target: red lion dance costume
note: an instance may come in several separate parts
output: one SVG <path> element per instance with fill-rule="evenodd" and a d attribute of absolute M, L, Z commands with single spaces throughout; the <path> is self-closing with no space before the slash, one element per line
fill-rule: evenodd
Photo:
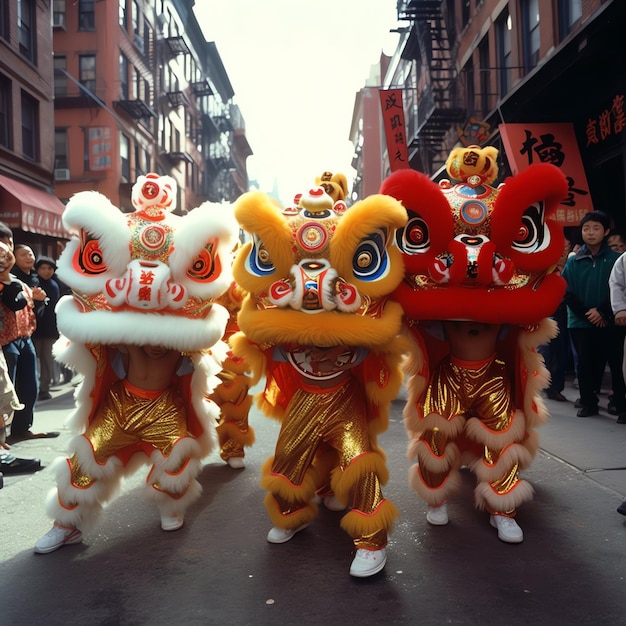
<path fill-rule="evenodd" d="M 299 197 L 298 205 L 281 211 L 267 195 L 255 191 L 240 197 L 235 206 L 235 217 L 252 239 L 241 248 L 232 267 L 235 280 L 248 294 L 237 319 L 242 332 L 230 339 L 234 353 L 245 359 L 256 381 L 265 374 L 266 386 L 258 399 L 266 414 L 282 421 L 274 456 L 265 463 L 261 485 L 268 491 L 264 505 L 274 526 L 266 537 L 271 544 L 288 541 L 316 517 L 318 496 L 334 507 L 335 501 L 352 509 L 342 517 L 341 527 L 352 537 L 357 550 L 349 572 L 354 576 L 367 578 L 385 566 L 387 537 L 398 510 L 381 494 L 388 475 L 383 451 L 377 445 L 376 436 L 387 428 L 389 406 L 401 385 L 401 307 L 387 298 L 404 277 L 401 253 L 393 244 L 395 230 L 406 222 L 406 212 L 397 200 L 376 194 L 347 209 L 343 200 L 335 201 L 320 185 Z"/>
<path fill-rule="evenodd" d="M 524 535 L 514 518 L 517 507 L 532 497 L 532 488 L 518 473 L 531 464 L 539 444 L 535 428 L 547 419 L 547 411 L 539 393 L 546 386 L 549 375 L 536 348 L 556 335 L 556 323 L 547 318 L 554 313 L 564 293 L 564 282 L 554 268 L 562 253 L 564 242 L 562 230 L 554 220 L 559 203 L 568 194 L 565 176 L 552 164 L 535 164 L 497 188 L 491 186 L 497 175 L 497 149 L 472 147 L 453 150 L 447 162 L 447 173 L 459 182 L 441 181 L 439 186 L 419 172 L 404 170 L 391 174 L 382 185 L 381 192 L 400 199 L 409 213 L 409 221 L 397 240 L 405 255 L 406 277 L 394 296 L 403 305 L 414 346 L 408 363 L 409 397 L 404 415 L 409 438 L 408 458 L 418 460 L 410 471 L 410 485 L 428 505 L 427 520 L 434 525 L 448 524 L 447 502 L 461 487 L 460 467 L 466 465 L 476 475 L 475 506 L 490 513 L 490 521 L 504 542 L 520 543 Z"/>
<path fill-rule="evenodd" d="M 55 521 L 53 528 L 36 543 L 35 551 L 45 554 L 69 543 L 77 543 L 117 488 L 121 477 L 147 461 L 151 466 L 146 482 L 145 495 L 158 506 L 163 530 L 175 530 L 182 525 L 185 510 L 201 493 L 197 479 L 202 460 L 216 447 L 219 407 L 207 398 L 219 381 L 217 377 L 228 347 L 222 341 L 229 313 L 214 301 L 232 284 L 231 261 L 238 230 L 230 206 L 205 203 L 182 217 L 174 214 L 176 191 L 175 180 L 151 174 L 139 177 L 131 192 L 135 212 L 124 214 L 99 193 L 88 191 L 73 195 L 63 215 L 64 224 L 73 237 L 59 260 L 59 276 L 73 289 L 73 295 L 64 297 L 56 308 L 61 337 L 55 346 L 56 357 L 85 376 L 76 396 L 76 406 L 69 425 L 80 434 L 69 443 L 70 458 L 58 458 L 53 465 L 58 485 L 47 498 L 46 511 Z M 133 382 L 133 378 L 146 381 L 146 386 Z"/>

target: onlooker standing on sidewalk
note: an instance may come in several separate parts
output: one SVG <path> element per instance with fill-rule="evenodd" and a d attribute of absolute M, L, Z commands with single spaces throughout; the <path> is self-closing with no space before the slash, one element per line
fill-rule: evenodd
<path fill-rule="evenodd" d="M 10 443 L 27 439 L 58 436 L 59 432 L 41 433 L 33 433 L 31 429 L 34 417 L 34 408 L 37 401 L 38 387 L 37 359 L 31 337 L 36 325 L 33 294 L 43 301 L 46 297 L 44 291 L 38 287 L 32 289 L 9 272 L 14 264 L 12 231 L 0 221 L 0 244 L 9 256 L 9 260 L 0 273 L 0 315 L 2 319 L 2 327 L 0 331 L 0 342 L 7 364 L 9 375 L 21 402 L 25 405 L 23 409 L 15 412 L 11 430 Z"/>
<path fill-rule="evenodd" d="M 578 358 L 578 376 L 581 407 L 577 414 L 580 418 L 598 415 L 598 382 L 601 378 L 607 361 L 611 372 L 613 400 L 617 414 L 626 421 L 626 387 L 622 370 L 625 328 L 614 324 L 609 292 L 609 277 L 614 264 L 621 254 L 608 247 L 607 239 L 610 229 L 610 218 L 602 211 L 592 211 L 583 216 L 580 223 L 583 245 L 577 253 L 568 259 L 562 274 L 567 282 L 565 299 L 568 309 L 568 325 Z"/>
<path fill-rule="evenodd" d="M 37 325 L 32 337 L 39 363 L 39 400 L 51 400 L 50 387 L 55 375 L 55 361 L 52 350 L 53 345 L 59 336 L 56 317 L 55 308 L 60 296 L 60 289 L 53 277 L 56 270 L 56 262 L 51 258 L 43 255 L 35 262 L 35 270 L 38 274 L 40 287 L 44 290 L 47 295 L 46 304 L 37 319 Z"/>
<path fill-rule="evenodd" d="M 608 245 L 614 250 L 621 253 L 626 251 L 626 239 L 624 235 L 620 232 L 616 230 L 612 230 L 609 235 L 607 241 Z"/>
<path fill-rule="evenodd" d="M 615 323 L 618 327 L 626 327 L 626 255 L 622 254 L 616 261 L 609 276 L 610 297 L 612 309 L 614 315 Z M 626 381 L 626 357 L 623 357 L 622 366 L 622 375 Z M 617 420 L 617 423 L 626 424 L 626 415 L 620 415 Z M 623 514 L 626 514 L 626 506 Z M 626 345 L 624 348 L 626 355 Z"/>
<path fill-rule="evenodd" d="M 545 364 L 550 373 L 550 383 L 545 392 L 548 398 L 562 403 L 568 400 L 562 393 L 564 389 L 566 369 L 571 356 L 569 331 L 567 325 L 567 307 L 563 299 L 552 317 L 557 323 L 560 333 L 548 343 L 539 346 L 538 351 L 544 358 Z M 567 260 L 571 249 L 571 242 L 566 239 L 563 253 L 557 265 L 561 273 Z"/>

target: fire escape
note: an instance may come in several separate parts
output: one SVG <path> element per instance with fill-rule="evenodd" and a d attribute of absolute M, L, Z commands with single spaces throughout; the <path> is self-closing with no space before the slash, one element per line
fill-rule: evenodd
<path fill-rule="evenodd" d="M 451 128 L 465 119 L 465 109 L 458 106 L 457 93 L 457 74 L 453 58 L 451 41 L 446 21 L 445 1 L 441 0 L 400 0 L 398 4 L 398 19 L 411 22 L 411 31 L 406 44 L 403 56 L 415 61 L 420 78 L 417 99 L 417 119 L 410 120 L 407 139 L 409 147 L 409 156 L 412 166 L 423 171 L 431 171 L 443 162 L 441 154 L 446 152 L 445 139 L 446 135 Z"/>

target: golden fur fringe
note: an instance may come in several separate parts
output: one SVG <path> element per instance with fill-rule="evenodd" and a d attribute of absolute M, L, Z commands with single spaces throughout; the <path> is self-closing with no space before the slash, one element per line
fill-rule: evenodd
<path fill-rule="evenodd" d="M 343 516 L 340 523 L 341 528 L 353 538 L 357 538 L 372 534 L 382 529 L 388 532 L 392 530 L 394 522 L 399 516 L 399 512 L 393 503 L 384 498 L 373 513 L 367 514 L 353 509 Z"/>
<path fill-rule="evenodd" d="M 242 431 L 234 421 L 223 421 L 217 428 L 218 438 L 221 443 L 231 439 L 240 445 L 245 447 L 249 447 L 253 445 L 255 441 L 255 433 L 252 427 L 248 426 L 246 430 Z"/>
<path fill-rule="evenodd" d="M 272 493 L 267 493 L 264 500 L 265 507 L 271 522 L 276 527 L 284 529 L 293 529 L 311 521 L 317 516 L 318 508 L 314 502 L 308 502 L 301 508 L 288 515 L 283 515 L 281 512 L 277 502 Z"/>
<path fill-rule="evenodd" d="M 383 486 L 387 481 L 389 476 L 384 456 L 379 452 L 371 452 L 362 454 L 354 459 L 343 471 L 339 468 L 335 468 L 332 473 L 331 480 L 331 486 L 334 493 L 338 500 L 342 503 L 349 503 L 352 491 L 362 477 L 368 473 L 373 473 L 377 475 L 380 482 Z"/>
<path fill-rule="evenodd" d="M 256 385 L 264 374 L 266 365 L 265 362 L 265 357 L 262 351 L 254 344 L 248 340 L 245 334 L 241 332 L 237 332 L 230 337 L 229 344 L 233 353 L 238 357 L 244 360 L 247 369 L 251 374 L 249 382 L 250 386 Z"/>
<path fill-rule="evenodd" d="M 301 485 L 296 485 L 292 483 L 284 476 L 271 473 L 271 468 L 274 458 L 270 457 L 264 464 L 262 470 L 262 477 L 260 483 L 261 487 L 290 503 L 303 503 L 311 501 L 315 495 L 316 489 L 320 482 L 320 478 L 315 467 L 311 466 L 306 472 L 303 481 Z"/>

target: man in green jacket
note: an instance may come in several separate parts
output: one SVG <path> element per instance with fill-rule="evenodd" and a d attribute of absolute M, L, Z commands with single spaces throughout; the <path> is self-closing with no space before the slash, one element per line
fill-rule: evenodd
<path fill-rule="evenodd" d="M 577 417 L 588 417 L 598 414 L 598 396 L 605 366 L 607 361 L 611 372 L 614 412 L 626 420 L 626 387 L 622 371 L 623 348 L 625 328 L 615 325 L 609 295 L 609 277 L 614 264 L 621 254 L 611 249 L 606 241 L 610 232 L 610 218 L 602 211 L 593 211 L 586 214 L 580 223 L 583 245 L 579 251 L 568 259 L 562 274 L 567 282 L 565 299 L 568 309 L 568 326 L 578 358 L 578 378 L 580 394 L 580 407 Z"/>

